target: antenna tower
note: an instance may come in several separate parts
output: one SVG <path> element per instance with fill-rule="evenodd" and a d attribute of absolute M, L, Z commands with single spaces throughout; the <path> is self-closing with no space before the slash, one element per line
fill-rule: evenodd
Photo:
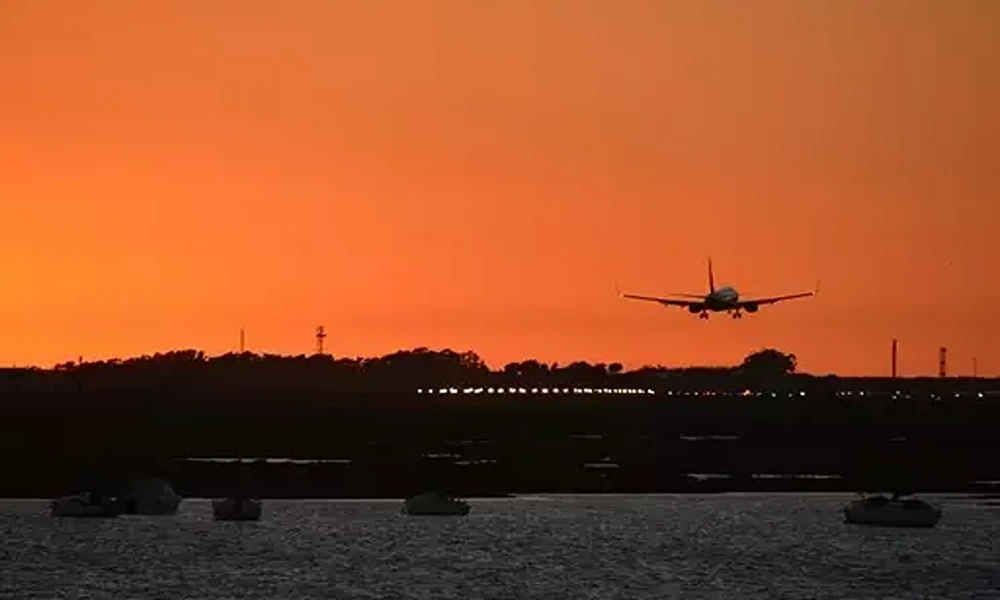
<path fill-rule="evenodd" d="M 892 378 L 897 378 L 897 355 L 898 339 L 892 339 L 891 354 L 891 374 Z"/>
<path fill-rule="evenodd" d="M 239 346 L 239 350 L 240 354 L 245 353 L 245 331 L 242 327 L 240 330 Z"/>
<path fill-rule="evenodd" d="M 946 347 L 941 347 L 939 350 L 939 378 L 945 378 L 947 375 L 946 367 L 947 349 Z"/>
<path fill-rule="evenodd" d="M 324 328 L 322 325 L 317 327 L 315 332 L 316 344 L 316 352 L 319 356 L 324 354 L 324 340 L 327 336 Z"/>

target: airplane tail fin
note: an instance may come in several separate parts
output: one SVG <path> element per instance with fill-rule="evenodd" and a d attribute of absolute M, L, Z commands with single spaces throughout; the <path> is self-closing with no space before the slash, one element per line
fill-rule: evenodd
<path fill-rule="evenodd" d="M 708 261 L 708 275 L 709 289 L 710 293 L 714 293 L 715 291 L 714 277 L 711 258 L 709 256 Z"/>

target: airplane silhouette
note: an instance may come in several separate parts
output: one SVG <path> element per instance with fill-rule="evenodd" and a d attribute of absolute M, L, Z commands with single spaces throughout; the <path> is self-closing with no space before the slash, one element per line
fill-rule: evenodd
<path fill-rule="evenodd" d="M 697 313 L 701 319 L 709 319 L 709 312 L 730 312 L 733 318 L 742 318 L 742 311 L 755 314 L 760 306 L 772 304 L 787 300 L 817 295 L 819 291 L 818 281 L 815 291 L 752 299 L 741 299 L 737 290 L 731 286 L 724 286 L 716 290 L 711 258 L 708 258 L 708 270 L 709 292 L 705 294 L 673 294 L 671 295 L 691 298 L 695 300 L 686 300 L 630 294 L 621 294 L 624 298 L 656 302 L 664 306 L 675 306 L 687 308 L 693 314 Z"/>

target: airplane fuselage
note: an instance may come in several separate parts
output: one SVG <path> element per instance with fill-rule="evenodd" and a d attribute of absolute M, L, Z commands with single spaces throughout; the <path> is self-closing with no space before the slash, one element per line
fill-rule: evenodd
<path fill-rule="evenodd" d="M 716 312 L 731 310 L 737 306 L 739 301 L 739 294 L 736 289 L 730 286 L 724 286 L 705 296 L 704 305 L 704 309 Z"/>

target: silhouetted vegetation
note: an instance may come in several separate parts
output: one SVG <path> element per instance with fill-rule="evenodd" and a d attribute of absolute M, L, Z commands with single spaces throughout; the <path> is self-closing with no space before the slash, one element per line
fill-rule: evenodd
<path fill-rule="evenodd" d="M 732 391 L 737 389 L 814 388 L 836 381 L 842 387 L 890 389 L 925 388 L 936 379 L 842 378 L 796 373 L 796 356 L 768 348 L 748 355 L 740 365 L 729 367 L 668 367 L 652 364 L 627 371 L 621 363 L 592 363 L 577 361 L 562 365 L 531 359 L 511 363 L 492 371 L 475 352 L 435 351 L 419 347 L 374 358 L 334 358 L 328 355 L 284 356 L 246 352 L 210 357 L 197 350 L 175 351 L 133 358 L 78 363 L 69 361 L 49 369 L 0 369 L 0 388 L 9 399 L 21 392 L 44 391 L 136 392 L 145 390 L 159 393 L 245 391 L 410 392 L 415 389 L 436 386 L 641 386 L 659 389 Z M 947 387 L 981 388 L 988 380 L 948 379 Z"/>
<path fill-rule="evenodd" d="M 53 495 L 132 473 L 167 473 L 185 494 L 219 494 L 238 478 L 260 496 L 395 496 L 438 484 L 463 493 L 554 491 L 672 491 L 783 486 L 857 489 L 891 483 L 918 490 L 964 488 L 972 479 L 1000 479 L 996 460 L 1000 414 L 997 380 L 948 378 L 845 378 L 797 373 L 796 356 L 768 348 L 754 353 L 736 366 L 679 368 L 579 362 L 558 365 L 529 359 L 490 370 L 475 353 L 421 348 L 371 359 L 237 354 L 209 357 L 193 349 L 122 360 L 62 364 L 53 369 L 0 370 L 0 450 L 6 475 L 0 482 L 0 495 Z M 332 459 L 337 462 L 234 465 L 183 462 L 188 458 L 220 456 Z M 754 473 L 812 473 L 841 478 L 793 483 L 751 479 Z M 731 477 L 722 484 L 692 482 L 686 473 L 723 473 Z"/>
<path fill-rule="evenodd" d="M 474 352 L 434 351 L 424 348 L 417 348 L 374 358 L 334 358 L 328 355 L 286 356 L 245 352 L 209 357 L 197 350 L 182 350 L 127 359 L 77 363 L 72 361 L 56 365 L 53 370 L 31 369 L 7 372 L 5 384 L 8 389 L 27 389 L 34 386 L 62 389 L 69 387 L 105 390 L 166 389 L 254 389 L 353 391 L 367 390 L 398 391 L 437 385 L 520 385 L 543 386 L 586 385 L 656 385 L 666 378 L 683 378 L 695 383 L 705 380 L 740 382 L 751 379 L 762 383 L 792 374 L 795 370 L 795 356 L 770 349 L 751 354 L 740 366 L 708 368 L 671 368 L 660 366 L 648 366 L 626 371 L 621 363 L 592 363 L 576 361 L 563 365 L 546 363 L 533 359 L 508 364 L 498 370 L 491 370 Z"/>
<path fill-rule="evenodd" d="M 767 349 L 751 354 L 745 358 L 740 368 L 743 373 L 751 374 L 762 377 L 779 377 L 789 375 L 795 372 L 797 364 L 795 354 L 786 354 L 773 349 Z"/>

